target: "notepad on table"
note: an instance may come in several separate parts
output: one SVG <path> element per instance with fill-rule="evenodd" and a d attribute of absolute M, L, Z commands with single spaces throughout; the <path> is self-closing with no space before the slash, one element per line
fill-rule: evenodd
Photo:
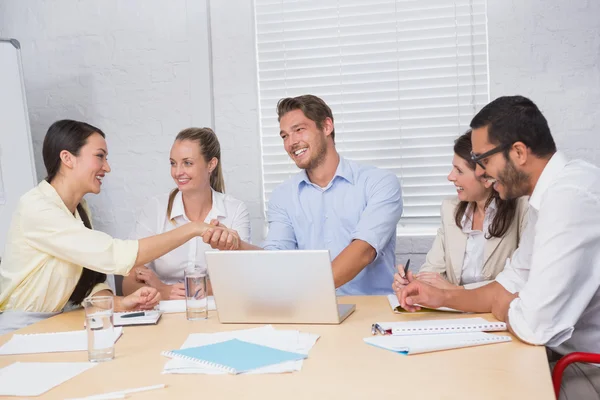
<path fill-rule="evenodd" d="M 507 331 L 506 323 L 502 322 L 490 322 L 480 317 L 474 318 L 447 319 L 433 320 L 410 321 L 400 322 L 380 322 L 376 324 L 387 334 L 404 336 L 413 335 L 443 334 L 494 331 Z"/>
<path fill-rule="evenodd" d="M 163 300 L 159 302 L 159 310 L 165 313 L 186 313 L 186 300 L 184 299 L 182 300 Z M 215 301 L 213 296 L 206 296 L 208 311 L 212 311 L 216 310 L 216 306 Z"/>
<path fill-rule="evenodd" d="M 9 341 L 0 347 L 0 355 L 28 354 L 43 353 L 81 351 L 87 351 L 87 334 L 86 330 L 81 330 L 77 331 L 73 331 L 50 333 L 26 334 L 14 334 Z M 114 328 L 115 343 L 122 334 L 122 328 Z"/>
<path fill-rule="evenodd" d="M 397 297 L 394 293 L 387 295 L 388 301 L 394 313 L 411 313 L 405 310 L 401 307 Z M 452 312 L 461 313 L 462 311 L 447 307 L 431 308 L 426 307 L 418 305 L 422 309 L 414 312 L 437 312 L 435 311 L 444 312 Z"/>
<path fill-rule="evenodd" d="M 245 372 L 270 365 L 282 363 L 288 361 L 293 361 L 307 358 L 306 354 L 295 353 L 281 350 L 270 347 L 247 342 L 235 339 L 225 341 L 209 345 L 162 352 L 165 356 L 187 360 L 212 368 L 220 369 L 229 373 L 236 374 Z"/>
<path fill-rule="evenodd" d="M 5 396 L 38 396 L 97 365 L 89 362 L 16 362 L 0 369 L 0 395 Z"/>
<path fill-rule="evenodd" d="M 157 324 L 162 315 L 162 311 L 157 310 L 143 311 L 123 312 L 115 312 L 113 315 L 113 322 L 114 326 L 144 325 L 148 325 Z M 142 314 L 144 315 L 137 315 Z"/>
<path fill-rule="evenodd" d="M 208 345 L 222 342 L 233 339 L 271 347 L 285 351 L 304 354 L 308 355 L 320 336 L 315 334 L 296 330 L 287 330 L 275 329 L 271 324 L 259 327 L 239 330 L 208 333 L 191 333 L 179 349 L 183 349 Z M 227 374 L 223 370 L 207 367 L 197 363 L 177 358 L 172 358 L 165 365 L 163 373 L 168 374 Z M 267 366 L 251 370 L 243 374 L 260 374 L 289 373 L 302 370 L 304 360 L 300 359 Z"/>
<path fill-rule="evenodd" d="M 510 342 L 512 337 L 506 336 L 494 335 L 482 332 L 468 332 L 466 333 L 453 333 L 432 335 L 416 336 L 374 336 L 362 339 L 368 344 L 388 350 L 408 355 L 445 350 L 455 349 L 476 346 L 498 343 Z"/>

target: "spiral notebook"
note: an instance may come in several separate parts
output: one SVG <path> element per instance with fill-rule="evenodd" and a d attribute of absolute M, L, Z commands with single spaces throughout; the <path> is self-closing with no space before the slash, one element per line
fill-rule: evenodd
<path fill-rule="evenodd" d="M 175 350 L 164 352 L 162 354 L 168 357 L 181 359 L 189 361 L 195 362 L 201 365 L 221 370 L 233 374 L 237 374 L 270 365 L 282 363 L 288 361 L 293 361 L 307 358 L 306 354 L 295 353 L 281 350 L 270 347 L 247 342 L 235 339 L 225 341 L 208 345 Z"/>
<path fill-rule="evenodd" d="M 384 333 L 386 335 L 397 335 L 401 336 L 416 335 L 441 334 L 494 331 L 507 331 L 506 323 L 502 322 L 490 322 L 480 317 L 474 318 L 446 319 L 399 322 L 384 322 L 373 324 L 377 327 L 377 331 Z"/>
<path fill-rule="evenodd" d="M 410 355 L 437 351 L 500 343 L 509 342 L 513 339 L 509 336 L 494 335 L 482 332 L 470 332 L 466 333 L 453 333 L 433 335 L 418 336 L 374 336 L 363 339 L 368 344 L 402 354 Z"/>

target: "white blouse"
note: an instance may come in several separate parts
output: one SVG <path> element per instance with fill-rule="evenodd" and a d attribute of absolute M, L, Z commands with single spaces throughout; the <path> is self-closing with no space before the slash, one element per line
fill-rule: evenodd
<path fill-rule="evenodd" d="M 467 236 L 467 240 L 461 276 L 461 285 L 475 283 L 485 281 L 486 277 L 482 274 L 484 263 L 484 251 L 486 240 L 485 235 L 487 234 L 497 210 L 495 200 L 492 200 L 485 211 L 483 226 L 483 231 L 472 229 L 473 219 L 473 205 L 469 205 L 461 221 L 462 226 L 462 230 Z"/>
<path fill-rule="evenodd" d="M 135 229 L 131 238 L 139 239 L 170 231 L 189 222 L 189 218 L 186 216 L 181 191 L 175 197 L 169 219 L 166 214 L 168 203 L 169 193 L 152 198 L 138 216 Z M 154 271 L 164 284 L 173 284 L 184 281 L 184 269 L 189 265 L 194 265 L 206 268 L 205 251 L 213 249 L 209 245 L 203 242 L 202 237 L 196 237 L 170 252 L 146 265 Z M 212 196 L 213 202 L 212 207 L 204 222 L 208 223 L 215 218 L 223 225 L 238 232 L 241 240 L 250 242 L 250 217 L 246 206 L 243 202 L 225 194 L 212 190 Z"/>

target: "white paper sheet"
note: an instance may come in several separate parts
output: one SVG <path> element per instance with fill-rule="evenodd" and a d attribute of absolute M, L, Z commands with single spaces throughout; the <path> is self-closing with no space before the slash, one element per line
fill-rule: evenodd
<path fill-rule="evenodd" d="M 164 300 L 159 302 L 159 310 L 165 313 L 186 313 L 186 300 Z M 215 301 L 213 296 L 207 296 L 208 308 L 209 311 L 213 311 L 216 310 L 216 306 Z"/>
<path fill-rule="evenodd" d="M 44 363 L 40 362 L 16 362 L 4 368 L 0 369 L 0 395 L 5 396 L 38 396 L 97 365 L 89 362 L 73 362 L 69 363 L 51 362 Z"/>
<path fill-rule="evenodd" d="M 28 354 L 43 353 L 81 351 L 87 351 L 87 334 L 85 329 L 78 331 L 71 331 L 55 333 L 27 334 L 14 334 L 11 339 L 0 348 L 0 355 Z M 122 333 L 123 328 L 117 327 L 114 330 L 114 341 L 116 342 Z"/>

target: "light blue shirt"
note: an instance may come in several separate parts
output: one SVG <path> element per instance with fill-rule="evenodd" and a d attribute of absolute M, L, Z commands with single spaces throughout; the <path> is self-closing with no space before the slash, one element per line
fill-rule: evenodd
<path fill-rule="evenodd" d="M 376 251 L 376 257 L 373 262 L 365 267 L 354 279 L 337 289 L 337 295 L 377 295 L 390 293 L 395 269 L 395 251 L 396 227 L 402 213 L 402 197 L 401 188 L 398 178 L 390 172 L 370 166 L 366 166 L 340 157 L 340 161 L 333 179 L 324 189 L 311 182 L 304 170 L 275 188 L 269 201 L 268 212 L 269 231 L 263 247 L 268 250 L 300 249 L 305 250 L 327 249 L 333 260 L 355 239 L 362 240 L 370 244 Z"/>

